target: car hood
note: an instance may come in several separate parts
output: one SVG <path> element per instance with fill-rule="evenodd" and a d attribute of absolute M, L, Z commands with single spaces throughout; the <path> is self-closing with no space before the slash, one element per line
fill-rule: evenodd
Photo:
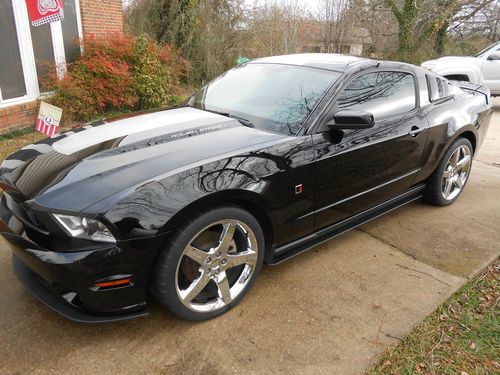
<path fill-rule="evenodd" d="M 287 138 L 286 136 L 247 127 L 231 118 L 192 108 L 185 107 L 131 116 L 116 121 L 86 126 L 75 131 L 67 132 L 28 146 L 9 156 L 0 166 L 0 187 L 23 200 L 40 207 L 66 212 L 78 212 L 116 193 L 139 188 L 172 174 L 232 155 L 252 150 Z"/>

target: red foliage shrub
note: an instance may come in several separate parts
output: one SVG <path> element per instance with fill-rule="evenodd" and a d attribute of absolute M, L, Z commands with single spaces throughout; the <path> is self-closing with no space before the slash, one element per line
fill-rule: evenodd
<path fill-rule="evenodd" d="M 169 44 L 164 44 L 161 49 L 160 54 L 160 60 L 165 64 L 171 66 L 173 78 L 177 80 L 174 84 L 178 84 L 187 80 L 190 70 L 191 66 L 188 60 L 183 57 L 181 51 L 174 46 Z"/>
<path fill-rule="evenodd" d="M 176 93 L 175 89 L 179 82 L 189 71 L 189 64 L 180 55 L 178 50 L 168 45 L 159 45 L 147 37 L 125 36 L 118 34 L 105 39 L 97 39 L 92 36 L 84 38 L 84 53 L 78 60 L 68 66 L 67 71 L 63 79 L 57 79 L 56 69 L 52 69 L 52 73 L 44 81 L 44 85 L 54 92 L 51 102 L 62 108 L 65 119 L 90 120 L 111 110 L 130 109 L 140 109 L 169 104 Z"/>

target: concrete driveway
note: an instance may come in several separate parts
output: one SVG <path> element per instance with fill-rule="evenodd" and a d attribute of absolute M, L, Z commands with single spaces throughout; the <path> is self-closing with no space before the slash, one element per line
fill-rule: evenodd
<path fill-rule="evenodd" d="M 18 282 L 11 271 L 9 244 L 0 239 L 0 373 L 81 374 L 109 373 L 134 374 L 249 373 L 358 374 L 366 370 L 389 345 L 394 344 L 467 280 L 500 254 L 500 100 L 496 100 L 497 110 L 482 149 L 476 159 L 468 185 L 460 199 L 450 207 L 438 208 L 417 202 L 388 214 L 277 267 L 265 267 L 255 286 L 242 303 L 224 316 L 202 323 L 183 322 L 173 317 L 156 304 L 151 306 L 151 316 L 133 321 L 103 325 L 83 325 L 66 321 L 36 301 Z"/>

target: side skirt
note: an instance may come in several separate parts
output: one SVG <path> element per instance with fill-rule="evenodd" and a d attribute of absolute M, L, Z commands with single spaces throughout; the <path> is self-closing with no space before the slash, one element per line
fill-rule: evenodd
<path fill-rule="evenodd" d="M 279 247 L 275 249 L 274 256 L 268 264 L 272 265 L 276 265 L 281 263 L 335 237 L 358 226 L 368 222 L 384 214 L 416 200 L 422 198 L 425 184 L 420 184 L 408 190 L 402 194 L 362 212 L 354 215 L 338 223 L 331 225 L 303 238 Z"/>

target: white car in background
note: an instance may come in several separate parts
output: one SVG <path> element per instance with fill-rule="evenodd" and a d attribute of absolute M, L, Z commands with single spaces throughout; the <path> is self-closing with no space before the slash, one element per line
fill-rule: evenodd
<path fill-rule="evenodd" d="M 500 41 L 489 46 L 474 56 L 448 56 L 424 62 L 421 66 L 450 80 L 465 81 L 482 85 L 488 87 L 492 96 L 500 96 Z"/>

